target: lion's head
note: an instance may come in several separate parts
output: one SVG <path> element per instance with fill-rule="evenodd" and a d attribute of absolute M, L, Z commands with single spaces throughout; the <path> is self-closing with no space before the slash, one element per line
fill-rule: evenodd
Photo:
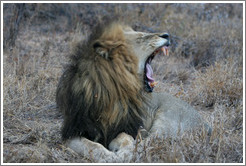
<path fill-rule="evenodd" d="M 143 119 L 145 115 L 145 111 L 142 106 L 145 100 L 142 92 L 144 87 L 148 92 L 153 90 L 153 72 L 150 63 L 156 54 L 167 54 L 167 48 L 169 44 L 169 38 L 167 33 L 153 34 L 133 31 L 130 27 L 116 23 L 111 23 L 110 25 L 102 27 L 98 26 L 87 42 L 78 44 L 73 50 L 71 63 L 67 68 L 61 78 L 57 90 L 57 103 L 58 107 L 64 114 L 64 120 L 62 134 L 63 138 L 66 139 L 76 136 L 82 136 L 94 141 L 99 142 L 107 147 L 111 140 L 117 136 L 120 132 L 125 132 L 135 137 L 138 129 L 143 123 Z"/>
<path fill-rule="evenodd" d="M 112 47 L 119 48 L 123 38 L 123 41 L 128 50 L 132 52 L 133 56 L 136 56 L 138 61 L 138 73 L 145 76 L 143 82 L 146 88 L 145 90 L 152 93 L 155 83 L 153 76 L 153 72 L 152 68 L 150 64 L 153 59 L 157 54 L 161 54 L 168 55 L 168 46 L 170 45 L 169 34 L 167 33 L 150 33 L 140 32 L 134 31 L 131 27 L 124 25 L 119 24 L 115 23 L 110 25 L 109 29 L 103 33 L 96 43 L 96 52 L 103 57 L 108 58 L 115 55 L 111 52 Z M 104 44 L 99 44 L 102 42 Z"/>
<path fill-rule="evenodd" d="M 155 85 L 155 82 L 153 76 L 153 71 L 151 66 L 151 62 L 155 56 L 159 54 L 168 55 L 168 46 L 170 45 L 169 34 L 167 33 L 151 33 L 137 32 L 133 30 L 133 29 L 129 27 L 125 27 L 124 30 L 124 35 L 129 46 L 131 46 L 135 56 L 137 56 L 138 60 L 139 60 L 138 67 L 138 73 L 142 75 L 144 75 L 144 80 L 145 90 L 151 93 Z"/>

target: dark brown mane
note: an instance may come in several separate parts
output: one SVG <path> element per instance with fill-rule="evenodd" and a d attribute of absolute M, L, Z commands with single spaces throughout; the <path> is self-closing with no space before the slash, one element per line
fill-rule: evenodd
<path fill-rule="evenodd" d="M 97 28 L 86 43 L 79 43 L 74 49 L 72 56 L 72 61 L 63 74 L 58 85 L 56 98 L 58 107 L 64 114 L 64 121 L 62 131 L 62 136 L 64 140 L 77 136 L 82 136 L 94 141 L 101 143 L 107 147 L 111 140 L 115 138 L 120 132 L 125 132 L 135 137 L 137 133 L 138 128 L 142 125 L 143 109 L 142 110 L 143 97 L 141 94 L 142 86 L 137 73 L 138 59 L 134 56 L 130 46 L 126 44 L 121 24 L 115 23 L 111 23 L 107 27 Z"/>

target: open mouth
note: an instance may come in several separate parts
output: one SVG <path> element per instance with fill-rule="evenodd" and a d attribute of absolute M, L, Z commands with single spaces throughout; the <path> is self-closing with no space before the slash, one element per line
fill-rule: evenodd
<path fill-rule="evenodd" d="M 161 55 L 167 56 L 169 55 L 168 50 L 168 46 L 161 46 L 161 47 L 155 50 L 148 58 L 145 63 L 144 76 L 144 82 L 145 88 L 147 92 L 152 92 L 154 88 L 157 84 L 158 83 L 154 80 L 153 75 L 153 70 L 150 64 L 151 64 L 151 63 L 155 56 L 160 54 Z"/>

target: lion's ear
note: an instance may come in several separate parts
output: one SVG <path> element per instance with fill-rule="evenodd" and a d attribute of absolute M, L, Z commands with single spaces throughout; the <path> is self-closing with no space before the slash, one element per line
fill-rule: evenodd
<path fill-rule="evenodd" d="M 93 47 L 96 53 L 97 54 L 105 58 L 106 59 L 108 59 L 109 54 L 108 49 L 103 47 L 103 45 L 99 42 L 95 42 L 93 45 Z"/>

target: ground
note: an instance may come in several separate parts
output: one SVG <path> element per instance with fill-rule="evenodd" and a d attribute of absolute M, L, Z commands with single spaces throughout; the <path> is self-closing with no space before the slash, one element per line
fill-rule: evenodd
<path fill-rule="evenodd" d="M 137 143 L 133 153 L 134 157 L 132 162 L 164 162 L 239 163 L 243 163 L 243 4 L 237 4 L 24 4 L 3 4 L 3 26 L 4 30 L 3 47 L 3 131 L 3 163 L 42 163 L 93 162 L 96 156 L 86 157 L 78 155 L 70 149 L 65 147 L 61 139 L 60 130 L 62 123 L 61 113 L 56 110 L 55 95 L 58 80 L 62 73 L 65 65 L 69 62 L 68 58 L 72 43 L 81 40 L 86 40 L 94 24 L 104 16 L 111 15 L 119 15 L 136 30 L 150 32 L 168 32 L 171 36 L 170 57 L 156 57 L 152 63 L 156 80 L 160 81 L 154 91 L 165 91 L 188 102 L 198 110 L 213 129 L 210 141 L 205 140 L 202 130 L 185 134 L 176 140 L 169 139 L 153 138 L 146 140 L 144 146 L 138 148 Z"/>

